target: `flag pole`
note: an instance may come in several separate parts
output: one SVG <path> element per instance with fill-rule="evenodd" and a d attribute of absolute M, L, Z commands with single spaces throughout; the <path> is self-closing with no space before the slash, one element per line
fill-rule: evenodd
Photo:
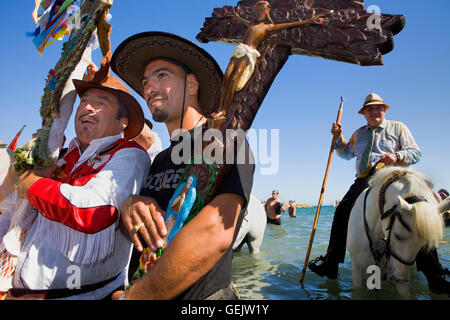
<path fill-rule="evenodd" d="M 325 174 L 323 181 L 320 195 L 316 211 L 315 217 L 308 247 L 302 271 L 299 282 L 301 286 L 303 286 L 303 282 L 308 262 L 317 225 L 320 211 L 323 198 L 328 177 L 330 166 L 334 151 L 334 146 L 337 138 L 333 137 L 330 148 L 326 169 Z M 336 124 L 340 124 L 343 108 L 343 104 L 345 100 L 341 96 L 341 100 L 337 116 Z"/>

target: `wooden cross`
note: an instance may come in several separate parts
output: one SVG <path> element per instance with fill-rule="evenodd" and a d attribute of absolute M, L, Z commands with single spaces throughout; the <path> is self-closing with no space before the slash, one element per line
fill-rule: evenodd
<path fill-rule="evenodd" d="M 263 100 L 276 76 L 291 54 L 301 54 L 363 65 L 382 65 L 382 55 L 393 49 L 393 35 L 401 31 L 405 23 L 404 15 L 381 15 L 375 16 L 367 12 L 362 1 L 352 0 L 241 0 L 236 7 L 228 6 L 214 9 L 212 17 L 207 18 L 201 31 L 197 36 L 197 40 L 201 42 L 217 41 L 232 44 L 248 43 L 259 51 L 259 57 L 256 61 L 254 71 L 241 90 L 233 91 L 230 103 L 226 103 L 226 110 L 217 110 L 225 113 L 225 119 L 217 117 L 210 125 L 220 129 L 224 138 L 223 154 L 230 148 L 236 150 L 235 143 L 226 133 L 227 129 L 241 129 L 245 132 L 249 129 Z M 190 166 L 183 176 L 187 177 L 192 174 L 198 177 L 197 193 L 202 200 L 198 208 L 209 202 L 224 180 L 231 167 L 228 163 L 209 165 L 204 163 Z M 281 25 L 286 27 L 274 33 L 266 31 L 264 27 L 251 29 L 255 32 L 253 36 L 248 34 L 249 26 L 263 22 L 271 25 L 268 29 L 277 29 Z M 291 28 L 293 22 L 315 20 L 319 15 L 327 18 L 326 24 L 309 24 Z M 203 141 L 203 151 L 213 142 Z M 269 18 L 267 13 L 261 13 L 261 5 L 266 11 L 269 3 Z M 227 70 L 236 62 L 232 57 Z M 227 89 L 227 83 L 225 79 L 223 84 Z M 199 210 L 193 210 L 192 215 Z"/>
<path fill-rule="evenodd" d="M 402 30 L 405 24 L 405 17 L 401 15 L 371 14 L 365 10 L 363 1 L 359 0 L 269 0 L 270 6 L 270 18 L 274 24 L 287 23 L 311 19 L 318 15 L 325 15 L 328 19 L 327 23 L 320 25 L 307 25 L 285 29 L 274 34 L 263 40 L 258 47 L 260 55 L 256 63 L 254 73 L 242 90 L 234 93 L 233 99 L 227 111 L 226 119 L 221 128 L 249 129 L 260 106 L 273 81 L 291 54 L 300 54 L 362 65 L 382 65 L 382 55 L 390 52 L 393 48 L 393 36 Z M 242 0 L 235 6 L 226 6 L 214 9 L 212 17 L 206 19 L 203 27 L 197 36 L 197 40 L 204 43 L 211 41 L 223 42 L 236 45 L 242 42 L 248 28 L 241 20 L 254 21 L 255 14 L 254 7 L 258 0 Z"/>

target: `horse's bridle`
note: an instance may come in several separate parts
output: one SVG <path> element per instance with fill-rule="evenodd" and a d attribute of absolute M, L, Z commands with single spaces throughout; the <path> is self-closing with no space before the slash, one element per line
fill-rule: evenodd
<path fill-rule="evenodd" d="M 381 216 L 381 220 L 391 217 L 387 228 L 385 229 L 389 231 L 387 238 L 380 239 L 384 242 L 384 250 L 380 252 L 374 249 L 372 237 L 371 237 L 366 215 L 366 203 L 368 195 L 371 189 L 369 187 L 366 193 L 364 199 L 363 211 L 364 227 L 369 243 L 370 250 L 376 261 L 377 265 L 381 266 L 382 265 L 381 261 L 383 256 L 386 256 L 386 263 L 390 256 L 391 256 L 401 263 L 407 265 L 414 265 L 416 258 L 412 261 L 406 261 L 393 251 L 390 246 L 392 230 L 393 225 L 396 219 L 400 222 L 405 229 L 411 232 L 411 228 L 406 223 L 403 219 L 396 205 L 395 205 L 384 213 L 385 195 L 386 189 L 393 183 L 406 175 L 406 172 L 401 172 L 395 174 L 384 183 L 380 190 L 379 201 L 379 208 Z M 404 199 L 407 203 L 411 204 L 419 202 L 427 201 L 427 199 L 421 196 L 412 196 Z"/>

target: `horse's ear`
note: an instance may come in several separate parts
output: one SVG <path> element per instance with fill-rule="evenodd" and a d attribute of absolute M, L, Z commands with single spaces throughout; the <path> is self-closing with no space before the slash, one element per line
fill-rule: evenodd
<path fill-rule="evenodd" d="M 411 212 L 414 208 L 414 206 L 406 201 L 400 196 L 398 196 L 398 206 L 401 210 Z"/>

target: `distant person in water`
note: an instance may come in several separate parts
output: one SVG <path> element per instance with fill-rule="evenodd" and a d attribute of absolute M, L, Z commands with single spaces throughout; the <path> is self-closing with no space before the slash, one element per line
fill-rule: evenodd
<path fill-rule="evenodd" d="M 292 218 L 296 218 L 296 206 L 294 201 L 290 200 L 289 203 L 288 212 L 290 217 Z"/>
<path fill-rule="evenodd" d="M 267 200 L 265 204 L 265 208 L 267 219 L 267 223 L 278 225 L 281 225 L 281 211 L 285 212 L 285 208 L 281 208 L 283 207 L 283 202 L 278 199 L 278 194 L 279 194 L 278 190 L 273 190 L 272 193 L 272 197 L 271 197 Z"/>

